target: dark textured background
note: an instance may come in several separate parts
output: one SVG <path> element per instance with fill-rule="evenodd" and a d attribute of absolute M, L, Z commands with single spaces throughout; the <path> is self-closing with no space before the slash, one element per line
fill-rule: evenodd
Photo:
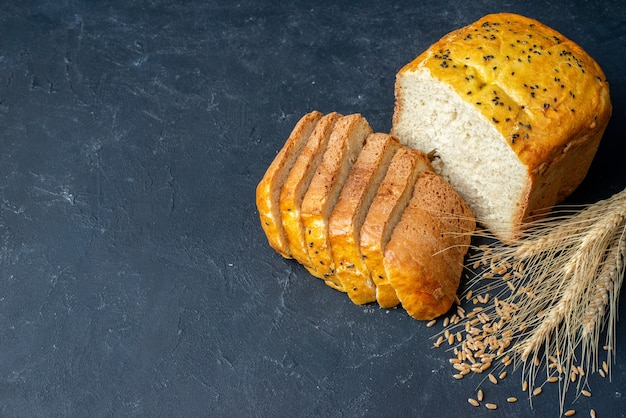
<path fill-rule="evenodd" d="M 309 110 L 363 113 L 376 131 L 389 131 L 393 106 L 393 85 L 396 71 L 444 34 L 491 12 L 511 11 L 537 18 L 581 44 L 602 65 L 610 82 L 615 113 L 588 178 L 569 201 L 579 203 L 605 198 L 626 187 L 623 159 L 626 112 L 626 9 L 622 1 L 403 1 L 399 2 L 151 1 L 2 1 L 0 6 L 0 416 L 448 416 L 558 416 L 556 389 L 548 389 L 530 408 L 521 392 L 519 372 L 496 385 L 484 384 L 489 399 L 500 403 L 498 412 L 472 408 L 465 402 L 481 382 L 481 376 L 454 381 L 446 352 L 431 349 L 433 331 L 400 310 L 382 310 L 374 306 L 359 307 L 308 274 L 294 262 L 282 259 L 267 246 L 254 205 L 254 188 L 297 120 Z M 584 417 L 593 406 L 601 416 L 624 416 L 626 375 L 626 321 L 618 323 L 618 348 L 612 383 L 595 375 L 590 380 L 594 396 L 572 404 Z M 512 394 L 523 400 L 510 406 L 503 401 Z"/>

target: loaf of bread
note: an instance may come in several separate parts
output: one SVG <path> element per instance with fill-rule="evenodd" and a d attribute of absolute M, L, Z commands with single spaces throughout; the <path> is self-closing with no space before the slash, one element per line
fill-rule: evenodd
<path fill-rule="evenodd" d="M 509 241 L 517 237 L 524 222 L 546 213 L 550 208 L 564 199 L 579 185 L 587 173 L 611 114 L 608 82 L 601 68 L 582 48 L 559 33 L 535 20 L 512 14 L 493 14 L 483 18 L 442 38 L 398 72 L 395 89 L 396 98 L 392 132 L 403 144 L 428 152 L 435 149 L 440 159 L 436 165 L 437 171 L 460 193 L 480 222 L 502 241 Z"/>
<path fill-rule="evenodd" d="M 345 116 L 312 112 L 302 118 L 271 165 L 257 188 L 256 200 L 262 225 L 271 246 L 284 257 L 297 259 L 313 275 L 322 279 L 332 288 L 345 292 L 355 304 L 363 304 L 378 301 L 384 308 L 401 304 L 415 319 L 430 319 L 445 313 L 455 299 L 464 259 L 475 224 L 473 215 L 463 200 L 446 181 L 434 173 L 425 153 L 401 145 L 398 140 L 388 134 L 374 133 L 365 119 L 359 114 Z"/>

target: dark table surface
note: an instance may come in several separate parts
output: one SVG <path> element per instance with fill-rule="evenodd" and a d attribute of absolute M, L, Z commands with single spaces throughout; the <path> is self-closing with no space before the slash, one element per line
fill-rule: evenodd
<path fill-rule="evenodd" d="M 482 382 L 482 376 L 455 381 L 446 351 L 431 349 L 433 331 L 400 310 L 356 305 L 269 248 L 259 224 L 254 201 L 254 188 L 299 117 L 311 110 L 363 113 L 376 131 L 389 132 L 393 107 L 393 85 L 397 70 L 446 33 L 492 12 L 511 11 L 537 18 L 578 42 L 601 64 L 611 84 L 614 114 L 589 176 L 568 202 L 583 203 L 605 198 L 626 187 L 623 146 L 626 116 L 626 8 L 623 1 L 409 1 L 391 2 L 159 1 L 4 1 L 0 10 L 0 416 L 477 416 L 558 416 L 558 392 L 550 388 L 530 406 L 520 389 L 520 372 L 513 373 L 498 385 L 483 386 L 488 397 L 501 405 L 496 412 L 470 406 L 465 402 Z M 620 321 L 612 382 L 595 375 L 589 378 L 593 395 L 567 404 L 584 417 L 594 407 L 600 416 L 626 416 L 626 321 Z M 505 404 L 507 395 L 521 398 L 516 404 Z"/>

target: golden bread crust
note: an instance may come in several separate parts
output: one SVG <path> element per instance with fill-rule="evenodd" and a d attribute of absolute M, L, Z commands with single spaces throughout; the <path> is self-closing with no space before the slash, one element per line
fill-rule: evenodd
<path fill-rule="evenodd" d="M 291 258 L 291 253 L 282 222 L 280 208 L 280 196 L 283 183 L 298 155 L 318 121 L 322 116 L 321 112 L 313 111 L 303 116 L 298 122 L 283 146 L 270 165 L 256 188 L 256 203 L 262 227 L 271 247 L 285 258 Z"/>
<path fill-rule="evenodd" d="M 400 146 L 399 142 L 388 134 L 376 133 L 369 136 L 350 174 L 343 187 L 338 201 L 329 218 L 329 238 L 335 269 L 335 274 L 350 298 L 356 304 L 363 304 L 376 301 L 376 288 L 366 264 L 361 255 L 359 244 L 361 227 L 374 196 L 392 158 Z"/>

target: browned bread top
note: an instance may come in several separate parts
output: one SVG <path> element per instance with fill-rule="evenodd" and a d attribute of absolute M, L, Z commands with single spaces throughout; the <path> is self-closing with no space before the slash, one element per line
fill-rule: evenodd
<path fill-rule="evenodd" d="M 466 101 L 490 120 L 526 165 L 535 167 L 554 158 L 573 137 L 591 137 L 604 130 L 611 113 L 609 86 L 604 73 L 596 61 L 577 44 L 555 30 L 534 19 L 510 13 L 490 14 L 465 27 L 454 31 L 435 43 L 401 70 L 400 74 L 413 71 L 421 67 L 428 68 L 433 76 L 447 83 Z"/>

